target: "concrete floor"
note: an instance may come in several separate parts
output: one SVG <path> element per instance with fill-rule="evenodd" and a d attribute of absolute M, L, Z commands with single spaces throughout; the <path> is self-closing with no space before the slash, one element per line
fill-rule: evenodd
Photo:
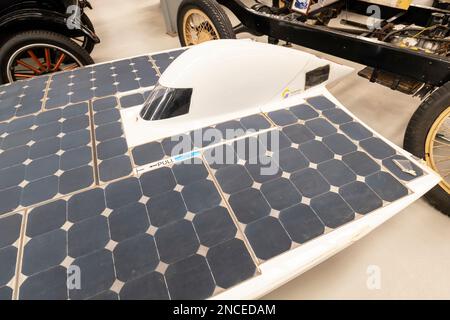
<path fill-rule="evenodd" d="M 450 240 L 450 219 L 433 209 L 424 200 L 420 200 L 357 243 L 265 297 L 267 299 L 450 299 Z M 172 48 L 179 47 L 178 39 L 166 35 L 164 23 L 157 0 L 135 0 L 131 1 L 111 0 L 91 0 L 95 10 L 88 12 L 102 41 L 93 52 L 93 57 L 96 62 L 100 62 Z M 361 119 L 377 131 L 397 144 L 402 145 L 403 135 L 409 119 L 421 101 L 369 82 L 357 76 L 356 72 L 328 89 L 346 106 Z M 381 278 L 381 289 L 369 290 L 366 283 L 368 279 L 367 269 L 371 266 L 379 267 Z M 362 66 L 317 52 L 314 52 L 319 56 L 352 66 L 359 70 Z"/>

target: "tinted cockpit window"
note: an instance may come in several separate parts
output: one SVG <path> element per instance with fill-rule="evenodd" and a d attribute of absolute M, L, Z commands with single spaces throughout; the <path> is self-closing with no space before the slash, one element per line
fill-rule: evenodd
<path fill-rule="evenodd" d="M 171 118 L 183 115 L 189 113 L 191 98 L 193 90 L 190 88 L 168 88 L 158 85 L 152 92 L 144 104 L 144 106 L 140 113 L 142 119 L 151 121 Z"/>

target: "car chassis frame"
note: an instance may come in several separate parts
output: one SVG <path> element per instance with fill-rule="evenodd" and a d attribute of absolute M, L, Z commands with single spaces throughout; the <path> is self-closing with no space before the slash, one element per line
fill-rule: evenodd
<path fill-rule="evenodd" d="M 360 35 L 325 26 L 308 24 L 300 21 L 290 21 L 277 15 L 259 12 L 248 7 L 239 0 L 216 0 L 222 5 L 231 10 L 242 24 L 240 31 L 245 31 L 257 35 L 264 35 L 291 43 L 303 46 L 368 66 L 378 70 L 386 71 L 425 84 L 425 93 L 428 93 L 450 81 L 450 59 L 445 57 L 411 50 L 365 36 L 364 32 Z M 381 25 L 388 23 L 413 23 L 420 26 L 426 26 L 433 12 L 448 13 L 446 10 L 416 5 L 411 5 L 408 10 L 398 9 L 377 4 L 381 9 Z M 345 5 L 345 10 L 359 14 L 369 16 L 367 8 L 374 4 L 351 0 L 341 0 L 331 5 L 324 7 L 314 12 L 328 8 L 337 7 Z M 373 83 L 376 79 L 370 79 Z M 275 0 L 274 4 L 279 2 Z"/>

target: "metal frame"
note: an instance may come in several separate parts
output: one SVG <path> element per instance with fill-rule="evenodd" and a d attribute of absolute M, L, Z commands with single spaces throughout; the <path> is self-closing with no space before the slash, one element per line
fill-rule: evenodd
<path fill-rule="evenodd" d="M 450 80 L 450 59 L 443 57 L 423 53 L 401 48 L 375 39 L 336 30 L 323 26 L 310 25 L 297 21 L 288 21 L 277 16 L 258 12 L 247 7 L 239 0 L 216 0 L 222 5 L 231 10 L 245 27 L 253 32 L 307 47 L 316 50 L 372 67 L 376 69 L 383 70 L 425 83 L 432 86 L 439 87 Z M 416 6 L 412 6 L 398 19 L 402 21 L 415 21 L 415 23 L 426 23 L 425 18 L 430 16 L 431 12 L 443 10 Z M 350 0 L 349 9 L 356 12 L 363 13 L 368 4 Z M 384 13 L 384 18 L 388 18 L 399 13 L 398 9 L 388 8 Z"/>

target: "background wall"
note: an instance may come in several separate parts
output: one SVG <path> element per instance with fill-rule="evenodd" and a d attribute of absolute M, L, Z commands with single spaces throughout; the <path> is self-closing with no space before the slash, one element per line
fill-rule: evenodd
<path fill-rule="evenodd" d="M 450 299 L 450 219 L 432 208 L 424 200 L 420 200 L 366 237 L 349 248 L 265 297 L 269 299 L 415 299 Z M 90 0 L 95 9 L 87 13 L 93 21 L 102 42 L 93 52 L 93 58 L 99 62 L 179 47 L 178 39 L 166 35 L 164 21 L 157 0 Z M 357 72 L 329 88 L 336 97 L 355 114 L 381 134 L 401 146 L 405 129 L 410 118 L 420 101 L 389 89 L 369 82 L 357 76 Z M 372 265 L 379 266 L 381 273 L 381 290 L 371 290 L 367 288 L 367 268 Z M 314 53 L 319 56 L 352 66 L 359 70 L 362 66 L 317 52 Z"/>

